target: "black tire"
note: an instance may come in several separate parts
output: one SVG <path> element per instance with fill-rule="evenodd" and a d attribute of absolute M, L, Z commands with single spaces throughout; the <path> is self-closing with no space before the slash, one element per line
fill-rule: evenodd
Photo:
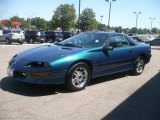
<path fill-rule="evenodd" d="M 29 40 L 27 38 L 26 42 L 29 44 Z"/>
<path fill-rule="evenodd" d="M 143 71 L 145 66 L 145 62 L 143 57 L 141 56 L 140 56 L 136 59 L 133 70 L 131 71 L 133 75 L 138 75 L 142 74 Z"/>
<path fill-rule="evenodd" d="M 40 43 L 44 43 L 46 41 L 40 41 Z"/>
<path fill-rule="evenodd" d="M 69 70 L 66 77 L 66 81 L 65 86 L 66 84 L 67 89 L 73 92 L 83 90 L 88 84 L 90 80 L 91 72 L 90 73 L 90 68 L 86 63 L 80 62 L 82 63 L 78 63 L 72 66 Z"/>
<path fill-rule="evenodd" d="M 10 43 L 10 41 L 7 37 L 6 42 L 6 44 L 9 45 Z"/>
<path fill-rule="evenodd" d="M 34 40 L 32 39 L 30 39 L 29 42 L 30 44 L 34 44 Z"/>
<path fill-rule="evenodd" d="M 23 44 L 23 41 L 19 41 L 19 44 Z"/>
<path fill-rule="evenodd" d="M 53 41 L 50 37 L 49 42 L 49 43 L 53 43 Z"/>

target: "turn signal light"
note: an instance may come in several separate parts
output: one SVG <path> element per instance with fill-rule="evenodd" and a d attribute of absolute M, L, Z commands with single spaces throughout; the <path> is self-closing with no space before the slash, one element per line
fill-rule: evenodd
<path fill-rule="evenodd" d="M 48 73 L 31 73 L 32 76 L 48 76 Z"/>

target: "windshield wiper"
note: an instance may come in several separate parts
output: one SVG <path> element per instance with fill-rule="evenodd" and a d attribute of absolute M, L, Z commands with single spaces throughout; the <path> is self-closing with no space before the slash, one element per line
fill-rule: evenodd
<path fill-rule="evenodd" d="M 58 42 L 57 42 L 53 44 L 63 46 L 63 44 Z"/>
<path fill-rule="evenodd" d="M 69 43 L 64 44 L 60 43 L 55 43 L 53 44 L 63 46 L 71 47 L 75 47 L 84 48 L 81 46 Z"/>
<path fill-rule="evenodd" d="M 63 44 L 63 46 L 72 47 L 77 47 L 82 48 L 82 46 L 77 45 L 69 43 L 65 43 L 67 44 Z"/>

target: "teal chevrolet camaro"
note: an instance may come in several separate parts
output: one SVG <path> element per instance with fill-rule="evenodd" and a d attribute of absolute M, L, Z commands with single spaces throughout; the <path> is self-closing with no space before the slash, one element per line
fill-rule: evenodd
<path fill-rule="evenodd" d="M 89 33 L 84 33 L 76 35 L 61 42 L 47 45 L 45 45 L 30 49 L 16 55 L 10 60 L 9 65 L 7 71 L 8 75 L 12 77 L 16 80 L 34 84 L 65 84 L 68 89 L 72 91 L 78 91 L 84 89 L 92 78 L 94 78 L 109 74 L 117 73 L 118 72 L 129 71 L 136 75 L 140 75 L 142 73 L 145 66 L 150 60 L 151 54 L 151 47 L 147 44 L 139 44 L 133 41 L 125 35 L 113 32 L 87 32 Z"/>

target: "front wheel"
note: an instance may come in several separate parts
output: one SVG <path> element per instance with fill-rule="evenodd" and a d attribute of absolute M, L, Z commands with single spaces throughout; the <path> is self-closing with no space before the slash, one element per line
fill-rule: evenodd
<path fill-rule="evenodd" d="M 83 63 L 78 63 L 76 64 L 69 69 L 66 79 L 66 83 L 65 83 L 67 88 L 72 91 L 74 92 L 75 91 L 79 91 L 85 88 L 87 85 L 90 79 L 90 75 L 91 75 L 89 66 L 87 64 Z"/>
<path fill-rule="evenodd" d="M 21 44 L 25 43 L 23 41 L 19 41 L 19 44 L 23 45 Z"/>
<path fill-rule="evenodd" d="M 140 56 L 140 57 L 137 58 L 135 62 L 134 69 L 133 67 L 132 73 L 135 75 L 139 75 L 143 72 L 145 64 L 144 59 L 144 58 Z"/>

